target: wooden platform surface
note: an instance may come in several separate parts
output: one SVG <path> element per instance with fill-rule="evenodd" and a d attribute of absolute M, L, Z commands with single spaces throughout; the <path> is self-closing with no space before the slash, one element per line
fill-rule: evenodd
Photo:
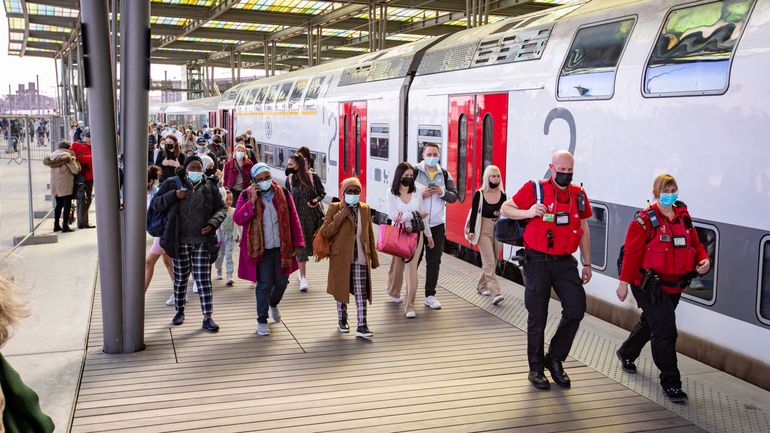
<path fill-rule="evenodd" d="M 100 301 L 96 296 L 86 361 L 71 432 L 236 432 L 269 431 L 317 432 L 334 431 L 385 432 L 422 430 L 448 432 L 493 431 L 554 432 L 571 431 L 620 432 L 644 431 L 703 432 L 694 424 L 571 358 L 564 364 L 573 381 L 573 389 L 536 390 L 527 382 L 526 335 L 519 329 L 440 287 L 438 296 L 445 308 L 435 312 L 422 305 L 422 289 L 418 293 L 417 319 L 404 319 L 402 306 L 386 302 L 388 257 L 382 257 L 383 266 L 373 272 L 374 302 L 369 308 L 368 323 L 375 335 L 370 341 L 336 331 L 336 309 L 332 297 L 325 293 L 327 262 L 308 264 L 310 292 L 299 293 L 295 275 L 280 306 L 283 323 L 271 323 L 271 336 L 257 337 L 254 292 L 241 280 L 232 288 L 225 287 L 224 281 L 214 281 L 214 317 L 222 329 L 217 335 L 203 332 L 197 294 L 188 293 L 187 321 L 179 328 L 169 325 L 175 309 L 163 305 L 171 290 L 167 274 L 160 264 L 146 300 L 146 350 L 137 354 L 113 355 L 103 354 Z M 351 329 L 355 330 L 355 303 L 349 306 Z"/>

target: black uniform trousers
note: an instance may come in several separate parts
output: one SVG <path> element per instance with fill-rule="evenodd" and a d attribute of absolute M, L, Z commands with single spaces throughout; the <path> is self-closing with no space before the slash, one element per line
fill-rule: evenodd
<path fill-rule="evenodd" d="M 440 267 L 446 238 L 446 224 L 441 224 L 430 228 L 434 244 L 434 248 L 428 248 L 427 236 L 425 239 L 424 245 L 425 253 L 426 267 L 425 288 L 425 297 L 436 296 L 436 289 L 439 276 Z"/>
<path fill-rule="evenodd" d="M 542 372 L 544 367 L 544 337 L 548 314 L 548 307 L 552 286 L 562 303 L 562 317 L 557 329 L 550 342 L 549 352 L 553 360 L 564 361 L 569 353 L 580 323 L 586 310 L 586 296 L 577 268 L 577 260 L 572 256 L 555 256 L 529 251 L 527 255 L 527 262 L 524 268 L 526 280 L 525 285 L 525 303 L 528 313 L 527 335 L 528 339 L 527 351 L 530 370 Z"/>
<path fill-rule="evenodd" d="M 676 325 L 675 311 L 682 294 L 663 294 L 660 301 L 656 304 L 651 304 L 648 293 L 642 290 L 637 286 L 632 285 L 631 288 L 638 305 L 642 310 L 640 321 L 635 325 L 626 341 L 620 346 L 620 354 L 623 358 L 633 360 L 637 359 L 646 342 L 651 341 L 652 356 L 655 364 L 660 371 L 660 382 L 663 389 L 674 388 L 681 388 L 681 382 L 680 373 L 678 369 L 676 351 L 676 342 L 678 335 Z"/>

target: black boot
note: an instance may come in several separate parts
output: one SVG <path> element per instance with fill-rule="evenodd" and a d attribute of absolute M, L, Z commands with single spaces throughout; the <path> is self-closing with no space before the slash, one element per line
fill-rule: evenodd
<path fill-rule="evenodd" d="M 621 352 L 621 348 L 616 351 L 617 356 L 621 362 L 621 367 L 624 372 L 633 374 L 637 372 L 637 369 L 633 361 L 633 360 L 624 357 Z"/>
<path fill-rule="evenodd" d="M 184 320 L 185 320 L 184 309 L 179 309 L 176 313 L 172 320 L 172 325 L 178 326 L 182 324 L 183 324 Z"/>
<path fill-rule="evenodd" d="M 345 319 L 346 320 L 342 320 L 338 321 L 338 329 L 340 333 L 349 333 L 350 329 L 347 320 Z"/>
<path fill-rule="evenodd" d="M 219 331 L 219 327 L 210 316 L 202 321 L 202 328 L 209 332 L 215 333 Z"/>
<path fill-rule="evenodd" d="M 53 230 L 54 232 L 58 232 L 62 231 L 62 227 L 60 225 L 58 220 L 57 219 L 54 223 L 54 227 Z"/>
<path fill-rule="evenodd" d="M 553 380 L 562 387 L 566 388 L 570 388 L 571 384 L 570 378 L 563 369 L 562 363 L 563 362 L 555 359 L 552 359 L 549 353 L 547 353 L 544 358 L 544 362 L 545 366 L 549 371 Z"/>

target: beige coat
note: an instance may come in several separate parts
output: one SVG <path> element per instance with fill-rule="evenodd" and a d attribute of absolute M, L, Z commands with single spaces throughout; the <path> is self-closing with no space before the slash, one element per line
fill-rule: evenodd
<path fill-rule="evenodd" d="M 68 196 L 73 194 L 74 186 L 74 176 L 80 171 L 80 167 L 72 153 L 64 149 L 58 149 L 50 155 L 46 156 L 43 162 L 45 165 L 51 168 L 51 177 L 50 186 L 52 195 L 58 197 Z"/>
<path fill-rule="evenodd" d="M 343 218 L 334 218 L 345 204 L 338 202 L 330 205 L 326 213 L 323 225 L 320 230 L 321 236 L 331 240 L 331 248 L 327 292 L 340 302 L 348 303 L 350 294 L 351 266 L 353 259 L 353 247 L 357 229 L 351 214 Z M 376 243 L 372 229 L 371 210 L 363 201 L 360 205 L 360 220 L 362 228 L 361 241 L 370 271 L 379 267 L 378 254 L 375 247 Z M 367 279 L 367 298 L 371 304 L 372 299 L 371 280 L 371 271 Z"/>

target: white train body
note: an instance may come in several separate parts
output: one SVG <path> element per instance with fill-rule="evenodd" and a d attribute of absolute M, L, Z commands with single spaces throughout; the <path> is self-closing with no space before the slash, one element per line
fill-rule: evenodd
<path fill-rule="evenodd" d="M 419 162 L 419 142 L 434 141 L 442 144 L 441 162 L 465 191 L 462 202 L 448 206 L 447 230 L 450 241 L 467 246 L 461 234 L 473 192 L 479 185 L 485 159 L 501 167 L 509 196 L 528 180 L 543 177 L 553 151 L 564 148 L 575 153 L 575 182 L 583 183 L 598 216 L 592 223 L 594 278 L 585 288 L 591 297 L 625 309 L 633 306 L 616 301 L 617 273 L 615 262 L 633 213 L 651 199 L 651 182 L 657 174 L 669 172 L 679 181 L 681 199 L 687 203 L 697 226 L 704 230 L 715 265 L 713 271 L 687 291 L 677 311 L 679 329 L 751 360 L 770 364 L 770 345 L 756 343 L 770 340 L 770 247 L 770 146 L 762 130 L 770 116 L 770 0 L 734 1 L 750 17 L 742 22 L 729 15 L 734 35 L 741 35 L 730 62 L 701 62 L 706 79 L 693 85 L 706 86 L 726 66 L 728 81 L 723 89 L 670 94 L 657 90 L 674 82 L 689 86 L 688 78 L 679 76 L 680 63 L 647 68 L 662 29 L 672 15 L 695 7 L 712 8 L 721 1 L 684 2 L 679 0 L 646 1 L 616 0 L 579 2 L 529 16 L 514 18 L 441 38 L 416 43 L 252 82 L 224 93 L 219 112 L 232 111 L 236 134 L 250 127 L 277 179 L 282 179 L 286 158 L 300 146 L 308 146 L 316 156 L 316 171 L 321 174 L 330 197 L 337 197 L 339 181 L 354 173 L 365 183 L 366 202 L 383 213 L 393 170 L 399 161 Z M 588 33 L 603 24 L 614 25 L 627 35 L 616 66 L 590 75 L 560 73 L 590 51 L 573 49 L 578 31 Z M 249 103 L 248 93 L 265 86 L 297 83 L 319 77 L 326 77 L 313 107 L 294 110 Z M 352 123 L 359 115 L 362 121 L 357 162 L 354 122 L 349 125 L 348 147 L 343 133 L 346 113 Z M 459 130 L 461 122 L 468 122 L 466 131 Z"/>

